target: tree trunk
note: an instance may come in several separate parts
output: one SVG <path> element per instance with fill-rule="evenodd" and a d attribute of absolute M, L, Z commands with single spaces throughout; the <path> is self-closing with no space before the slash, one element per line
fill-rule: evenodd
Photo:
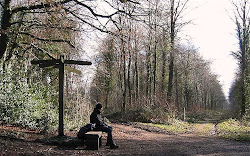
<path fill-rule="evenodd" d="M 123 90 L 123 99 L 122 112 L 125 112 L 126 108 L 126 98 L 127 88 L 126 73 L 126 58 L 124 40 L 122 37 L 122 46 L 121 44 L 122 48 L 123 63 L 123 83 L 124 81 Z"/>
<path fill-rule="evenodd" d="M 154 60 L 153 65 L 154 63 L 153 76 L 153 99 L 155 100 L 153 100 L 155 104 L 156 90 L 156 82 L 157 72 L 156 74 L 157 68 L 157 43 L 156 34 L 155 36 L 155 41 L 154 45 L 155 43 L 154 48 Z M 155 28 L 156 30 L 156 26 L 155 24 Z"/>
<path fill-rule="evenodd" d="M 138 69 L 139 71 L 138 64 L 138 51 L 139 51 L 137 47 L 137 43 L 138 45 L 137 40 L 137 36 L 135 32 L 135 101 L 137 104 L 139 97 L 139 74 Z"/>
<path fill-rule="evenodd" d="M 162 51 L 162 73 L 161 78 L 162 76 L 161 83 L 161 91 L 163 97 L 165 93 L 165 84 L 166 70 L 166 49 L 164 45 L 166 40 L 165 37 L 165 30 L 163 30 L 163 36 Z"/>
<path fill-rule="evenodd" d="M 150 55 L 151 49 L 151 44 L 150 46 L 151 42 L 151 34 L 149 34 L 149 42 L 148 49 L 146 57 L 146 63 L 147 71 L 146 86 L 146 97 L 148 98 L 150 94 L 151 90 L 151 58 L 150 60 L 151 54 Z"/>
<path fill-rule="evenodd" d="M 127 83 L 128 89 L 128 97 L 129 99 L 128 100 L 130 108 L 132 104 L 132 100 L 131 87 L 131 82 L 130 78 L 131 64 L 132 59 L 131 50 L 131 30 L 132 32 L 131 27 L 131 21 L 129 24 L 130 29 L 129 27 L 129 33 L 128 40 L 127 44 L 128 42 L 128 54 L 129 56 L 128 60 L 129 58 L 128 63 L 128 67 L 127 71 L 128 69 L 127 76 L 128 74 L 127 79 L 127 81 L 128 85 Z"/>
<path fill-rule="evenodd" d="M 246 5 L 247 1 L 245 1 L 245 3 L 243 7 L 243 15 L 242 19 L 243 24 L 242 29 L 243 27 L 243 35 L 242 33 L 243 40 L 241 42 L 242 61 L 240 62 L 242 62 L 241 69 L 241 101 L 242 99 L 241 104 L 242 102 L 241 109 L 241 118 L 245 115 L 246 109 L 246 105 L 245 88 L 245 84 L 246 68 L 246 56 L 247 42 L 248 42 L 247 38 L 246 34 L 247 36 L 246 29 L 247 31 L 246 20 L 247 22 L 246 13 Z"/>
<path fill-rule="evenodd" d="M 180 106 L 179 103 L 180 105 L 179 100 L 179 96 L 178 83 L 179 85 L 178 80 L 178 71 L 176 67 L 174 72 L 175 74 L 175 85 L 176 95 L 176 99 L 175 103 L 176 103 L 177 110 L 180 110 Z"/>
<path fill-rule="evenodd" d="M 156 91 L 156 86 L 157 70 L 157 42 L 158 44 L 157 39 L 157 21 L 158 13 L 157 15 L 158 9 L 158 0 L 156 3 L 155 13 L 153 14 L 155 14 L 154 17 L 155 18 L 154 23 L 154 32 L 155 30 L 154 41 L 155 41 L 154 44 L 154 56 L 153 63 L 154 67 L 153 72 L 153 102 L 155 105 Z"/>
<path fill-rule="evenodd" d="M 2 14 L 1 17 L 2 17 L 1 22 L 1 28 L 3 32 L 3 34 L 1 31 L 0 40 L 0 59 L 2 59 L 4 55 L 4 54 L 6 51 L 8 43 L 8 37 L 7 33 L 9 26 L 10 28 L 10 24 L 11 16 L 10 11 L 9 9 L 11 0 L 5 0 L 3 6 L 3 11 L 0 13 Z"/>
<path fill-rule="evenodd" d="M 171 27 L 170 30 L 171 28 L 170 37 L 170 45 L 171 43 L 170 52 L 170 56 L 169 71 L 168 88 L 167 97 L 167 101 L 170 102 L 171 102 L 172 92 L 173 85 L 174 67 L 174 55 L 175 51 L 174 53 L 175 45 L 174 47 L 175 41 L 175 27 L 174 10 L 174 2 L 176 1 L 172 0 L 171 1 L 171 16 L 170 14 L 171 18 L 171 24 L 170 22 Z"/>

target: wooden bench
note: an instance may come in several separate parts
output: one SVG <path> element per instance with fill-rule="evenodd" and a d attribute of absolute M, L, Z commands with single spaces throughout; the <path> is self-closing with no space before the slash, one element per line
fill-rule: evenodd
<path fill-rule="evenodd" d="M 85 143 L 88 149 L 94 149 L 99 150 L 100 145 L 101 147 L 102 141 L 102 131 L 90 131 L 85 134 L 85 139 L 86 137 Z"/>

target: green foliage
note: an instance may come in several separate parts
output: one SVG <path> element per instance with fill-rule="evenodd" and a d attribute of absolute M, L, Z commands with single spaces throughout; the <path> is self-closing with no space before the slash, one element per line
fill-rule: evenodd
<path fill-rule="evenodd" d="M 219 131 L 223 131 L 222 130 L 225 132 L 234 132 L 238 131 L 238 130 L 240 127 L 240 122 L 234 119 L 230 119 L 228 120 L 218 124 L 218 126 L 217 126 Z"/>
<path fill-rule="evenodd" d="M 26 7 L 30 9 L 30 11 L 24 13 L 23 11 L 17 13 L 13 12 L 11 19 L 5 19 L 4 23 L 20 23 L 8 26 L 6 30 L 8 30 L 8 39 L 5 39 L 6 50 L 4 47 L 3 55 L 0 60 L 0 123 L 9 124 L 14 124 L 21 126 L 32 128 L 38 128 L 42 130 L 58 128 L 58 70 L 51 68 L 45 68 L 41 69 L 37 66 L 31 66 L 30 61 L 34 59 L 51 59 L 48 55 L 57 58 L 60 54 L 64 54 L 66 59 L 74 59 L 73 57 L 81 58 L 80 57 L 79 51 L 72 47 L 78 47 L 76 41 L 80 34 L 75 28 L 79 26 L 79 23 L 70 18 L 59 6 L 49 5 L 48 9 L 44 4 L 43 8 L 38 1 L 31 5 L 38 5 L 38 9 L 30 8 L 28 3 L 22 6 L 23 2 L 12 4 L 11 1 L 6 1 L 6 5 L 10 5 L 8 9 L 12 10 L 19 7 Z M 74 105 L 67 107 L 65 128 L 74 126 L 77 122 L 77 120 L 86 121 L 85 114 L 81 114 L 81 118 L 74 118 L 75 114 L 74 114 L 79 107 L 75 107 L 76 104 L 83 102 L 80 100 L 73 101 Z M 51 0 L 47 3 L 52 3 L 57 0 Z M 36 12 L 37 9 L 42 12 L 41 14 Z M 22 23 L 24 19 L 27 24 Z M 82 86 L 77 83 L 72 85 L 77 85 Z"/>
<path fill-rule="evenodd" d="M 53 97 L 54 93 L 53 94 L 54 90 L 48 85 L 41 84 L 41 82 L 28 83 L 27 77 L 25 77 L 27 73 L 26 69 L 19 66 L 12 67 L 10 63 L 5 71 L 1 67 L 0 88 L 1 88 L 0 95 L 0 122 L 6 124 L 14 124 L 20 126 L 32 128 L 38 128 L 42 130 L 47 130 L 53 127 L 57 124 L 57 109 L 54 108 L 55 98 Z"/>
<path fill-rule="evenodd" d="M 217 125 L 219 136 L 229 139 L 232 139 L 242 141 L 250 141 L 250 126 L 246 126 L 241 122 L 238 121 L 234 119 L 230 119 L 220 123 Z"/>
<path fill-rule="evenodd" d="M 181 120 L 174 119 L 170 119 L 172 120 L 169 120 L 168 124 L 162 124 L 146 123 L 142 123 L 143 125 L 147 125 L 160 128 L 168 131 L 174 133 L 185 133 L 190 129 L 190 125 L 188 123 L 180 121 Z"/>
<path fill-rule="evenodd" d="M 245 115 L 242 120 L 243 121 L 241 121 L 244 126 L 250 127 L 250 115 Z"/>

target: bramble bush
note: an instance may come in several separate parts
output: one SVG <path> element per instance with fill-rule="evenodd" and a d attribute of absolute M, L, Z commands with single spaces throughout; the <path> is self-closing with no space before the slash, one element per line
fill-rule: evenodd
<path fill-rule="evenodd" d="M 50 71 L 45 69 L 41 70 L 39 68 L 33 69 L 29 69 L 34 67 L 27 66 L 28 62 L 22 61 L 19 63 L 12 61 L 4 68 L 0 66 L 0 124 L 4 124 L 13 125 L 34 129 L 38 129 L 43 132 L 50 130 L 56 130 L 58 127 L 58 89 L 57 72 L 53 69 Z M 64 124 L 66 130 L 79 128 L 88 122 L 89 117 L 88 117 L 91 110 L 89 102 L 84 98 L 84 94 L 82 93 L 84 88 L 78 88 L 72 92 L 72 94 L 65 96 L 64 105 L 65 106 L 64 113 Z M 48 77 L 53 80 L 49 82 L 46 81 Z M 32 73 L 29 76 L 28 72 Z M 32 70 L 34 72 L 29 72 Z"/>
<path fill-rule="evenodd" d="M 33 128 L 38 128 L 42 130 L 46 130 L 50 128 L 54 127 L 57 122 L 57 109 L 54 108 L 55 99 L 53 91 L 49 85 L 43 85 L 40 83 L 28 83 L 25 74 L 26 70 L 20 70 L 14 69 L 11 66 L 6 69 L 1 68 L 0 84 L 0 120 L 1 124 L 8 124 L 20 126 L 35 129 Z"/>

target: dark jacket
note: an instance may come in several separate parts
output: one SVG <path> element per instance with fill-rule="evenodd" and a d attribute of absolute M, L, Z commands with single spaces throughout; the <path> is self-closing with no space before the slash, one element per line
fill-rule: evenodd
<path fill-rule="evenodd" d="M 104 126 L 106 126 L 106 125 L 103 120 L 101 116 L 101 112 L 97 109 L 95 108 L 91 115 L 90 116 L 90 123 L 95 124 L 96 128 Z"/>

